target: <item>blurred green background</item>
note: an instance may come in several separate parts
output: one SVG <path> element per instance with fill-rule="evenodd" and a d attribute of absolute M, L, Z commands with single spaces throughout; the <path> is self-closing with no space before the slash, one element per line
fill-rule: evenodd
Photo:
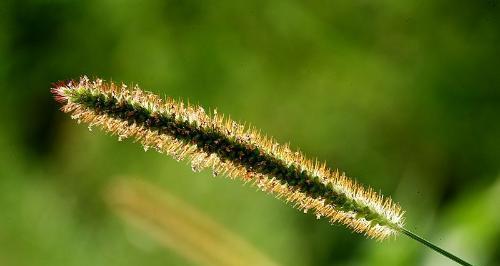
<path fill-rule="evenodd" d="M 0 109 L 0 265 L 192 265 L 184 257 L 154 244 L 138 245 L 129 229 L 109 210 L 102 197 L 105 188 L 116 175 L 138 176 L 184 199 L 282 265 L 453 265 L 449 261 L 403 236 L 379 243 L 310 215 L 305 215 L 277 200 L 237 181 L 211 177 L 210 170 L 195 175 L 186 165 L 127 141 L 123 143 L 97 130 L 90 132 L 61 113 L 49 92 L 51 82 L 75 78 L 81 75 L 138 84 L 147 90 L 191 101 L 227 114 L 237 120 L 249 122 L 275 138 L 322 160 L 399 202 L 407 212 L 407 227 L 472 262 L 483 265 L 500 265 L 500 16 L 498 1 L 232 1 L 189 0 L 125 1 L 98 0 L 84 1 L 17 1 L 0 1 L 0 87 L 2 94 Z"/>

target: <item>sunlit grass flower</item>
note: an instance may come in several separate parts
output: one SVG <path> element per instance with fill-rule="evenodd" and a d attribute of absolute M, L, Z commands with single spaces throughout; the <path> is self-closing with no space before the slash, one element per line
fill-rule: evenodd
<path fill-rule="evenodd" d="M 77 81 L 72 81 L 55 84 L 52 90 L 56 100 L 63 105 L 62 110 L 78 121 L 86 123 L 91 127 L 97 126 L 110 133 L 118 136 L 119 141 L 125 138 L 133 138 L 141 143 L 145 150 L 152 148 L 159 152 L 168 154 L 177 160 L 187 159 L 191 161 L 192 169 L 197 172 L 204 168 L 211 168 L 215 175 L 223 175 L 233 178 L 240 178 L 292 204 L 305 212 L 312 211 L 318 218 L 325 217 L 333 223 L 338 222 L 370 237 L 381 240 L 401 232 L 415 238 L 425 244 L 423 240 L 403 228 L 403 210 L 389 198 L 385 198 L 370 188 L 365 188 L 336 170 L 332 170 L 323 163 L 305 158 L 300 152 L 291 150 L 287 145 L 280 145 L 271 138 L 263 137 L 253 128 L 244 126 L 220 115 L 215 111 L 207 113 L 203 108 L 170 99 L 162 99 L 151 93 L 142 91 L 136 86 L 129 88 L 123 84 L 119 85 L 98 79 L 92 81 L 84 77 Z"/>

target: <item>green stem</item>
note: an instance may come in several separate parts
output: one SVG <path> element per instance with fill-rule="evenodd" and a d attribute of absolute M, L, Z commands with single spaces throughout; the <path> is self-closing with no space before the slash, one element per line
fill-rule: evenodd
<path fill-rule="evenodd" d="M 399 228 L 400 232 L 413 239 L 423 244 L 437 252 L 445 256 L 461 265 L 468 266 L 472 266 L 471 264 L 446 251 L 428 241 L 404 228 Z"/>

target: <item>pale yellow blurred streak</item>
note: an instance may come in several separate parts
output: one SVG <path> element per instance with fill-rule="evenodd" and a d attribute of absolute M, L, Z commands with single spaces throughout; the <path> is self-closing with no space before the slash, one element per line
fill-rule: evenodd
<path fill-rule="evenodd" d="M 199 210 L 164 190 L 159 189 L 153 185 L 134 179 L 123 179 L 112 184 L 106 192 L 106 199 L 113 210 L 129 224 L 138 228 L 165 247 L 173 250 L 187 259 L 200 265 L 278 265 L 238 236 L 224 228 L 224 226 L 217 223 Z"/>

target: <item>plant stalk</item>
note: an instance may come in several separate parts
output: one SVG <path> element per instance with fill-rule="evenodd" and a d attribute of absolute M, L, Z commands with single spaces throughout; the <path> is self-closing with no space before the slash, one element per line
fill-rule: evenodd
<path fill-rule="evenodd" d="M 446 251 L 430 242 L 419 236 L 404 228 L 399 228 L 400 232 L 413 239 L 421 243 L 435 251 L 456 262 L 461 265 L 467 266 L 471 266 L 473 265 L 452 254 Z"/>

